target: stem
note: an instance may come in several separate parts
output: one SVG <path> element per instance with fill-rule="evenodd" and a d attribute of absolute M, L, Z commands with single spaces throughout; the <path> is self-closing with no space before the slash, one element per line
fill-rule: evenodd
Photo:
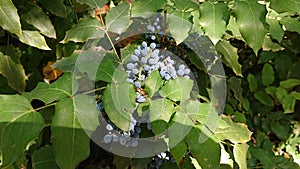
<path fill-rule="evenodd" d="M 85 95 L 88 94 L 98 91 L 105 89 L 107 87 L 103 87 L 99 88 L 89 91 L 83 93 L 81 93 Z"/>
<path fill-rule="evenodd" d="M 35 109 L 33 110 L 38 111 L 45 108 L 50 107 L 56 104 L 58 102 L 56 102 L 49 104 Z"/>

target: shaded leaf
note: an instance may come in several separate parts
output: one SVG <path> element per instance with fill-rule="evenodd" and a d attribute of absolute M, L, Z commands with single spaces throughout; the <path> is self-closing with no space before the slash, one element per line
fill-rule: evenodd
<path fill-rule="evenodd" d="M 86 4 L 91 7 L 94 8 L 100 9 L 102 7 L 109 1 L 107 0 L 75 0 L 79 3 L 81 3 Z"/>
<path fill-rule="evenodd" d="M 180 142 L 175 146 L 170 149 L 170 151 L 172 155 L 172 156 L 175 160 L 177 164 L 180 164 L 181 159 L 185 156 L 184 155 L 186 152 L 188 148 L 186 143 L 185 140 L 183 140 Z"/>
<path fill-rule="evenodd" d="M 19 93 L 23 93 L 25 89 L 25 80 L 26 78 L 25 71 L 22 65 L 20 64 L 16 64 L 9 56 L 5 55 L 3 55 L 0 51 L 0 74 L 2 74 L 7 80 L 9 86 L 13 89 L 19 92 Z"/>
<path fill-rule="evenodd" d="M 12 2 L 11 0 L 1 0 L 0 5 L 0 26 L 4 29 L 19 36 L 23 35 L 22 34 L 20 19 L 16 8 Z"/>
<path fill-rule="evenodd" d="M 226 26 L 229 19 L 229 13 L 226 4 L 222 2 L 216 3 L 204 1 L 200 6 L 200 24 L 203 28 L 205 32 L 210 38 L 213 43 L 213 44 L 217 44 L 217 43 L 222 37 L 226 30 Z"/>
<path fill-rule="evenodd" d="M 47 147 L 43 147 L 35 151 L 32 155 L 32 164 L 35 169 L 59 169 L 59 166 L 55 163 L 54 158 L 54 154 L 52 146 L 45 146 Z"/>
<path fill-rule="evenodd" d="M 37 112 L 33 109 L 29 101 L 25 97 L 18 95 L 0 95 L 0 147 L 2 158 L 2 168 L 14 162 L 24 154 L 24 150 L 29 142 L 38 137 L 44 126 L 44 121 L 42 116 Z"/>
<path fill-rule="evenodd" d="M 27 3 L 27 6 L 24 8 L 27 8 L 29 11 L 22 15 L 22 19 L 24 19 L 27 23 L 32 25 L 40 31 L 41 33 L 42 34 L 51 38 L 56 38 L 56 33 L 53 25 L 52 24 L 50 19 L 49 18 L 43 11 L 39 6 L 34 3 Z"/>
<path fill-rule="evenodd" d="M 167 83 L 163 86 L 159 92 L 162 97 L 165 97 L 175 101 L 178 101 L 188 99 L 190 98 L 190 93 L 192 89 L 193 83 L 193 81 L 192 80 L 181 77 L 179 78 L 175 78 L 177 79 L 167 81 Z"/>
<path fill-rule="evenodd" d="M 247 153 L 249 146 L 247 143 L 244 143 L 240 144 L 235 144 L 233 148 L 233 152 L 234 154 L 235 160 L 238 164 L 240 169 L 247 169 Z"/>
<path fill-rule="evenodd" d="M 22 36 L 19 36 L 19 39 L 21 42 L 34 47 L 44 50 L 51 50 L 48 46 L 46 42 L 44 37 L 37 31 L 28 31 L 24 30 L 23 32 L 22 30 Z"/>
<path fill-rule="evenodd" d="M 298 79 L 288 79 L 284 81 L 282 81 L 280 82 L 280 86 L 287 89 L 292 88 L 298 85 L 300 85 L 300 80 Z"/>
<path fill-rule="evenodd" d="M 222 56 L 222 61 L 235 72 L 235 74 L 242 77 L 242 67 L 238 61 L 239 57 L 237 54 L 237 48 L 233 47 L 228 41 L 220 41 L 215 45 L 216 49 L 223 57 Z"/>
<path fill-rule="evenodd" d="M 62 43 L 65 43 L 69 41 L 80 42 L 85 42 L 89 39 L 94 38 L 100 38 L 104 36 L 104 32 L 102 27 L 98 20 L 94 18 L 83 18 L 85 19 L 80 19 L 78 24 L 74 25 L 71 29 L 67 31 L 65 37 L 62 41 Z"/>
<path fill-rule="evenodd" d="M 258 83 L 254 75 L 250 73 L 249 73 L 247 77 L 247 80 L 249 84 L 249 88 L 251 92 L 252 92 L 256 91 L 258 87 Z"/>
<path fill-rule="evenodd" d="M 270 3 L 270 8 L 271 8 L 280 13 L 287 12 L 300 12 L 300 2 L 295 0 L 284 0 L 286 1 L 278 0 L 271 0 Z"/>
<path fill-rule="evenodd" d="M 284 48 L 277 43 L 273 42 L 271 38 L 269 37 L 271 36 L 265 36 L 264 42 L 262 47 L 264 51 L 275 51 L 273 52 L 283 50 Z"/>
<path fill-rule="evenodd" d="M 155 92 L 157 92 L 159 88 L 163 85 L 163 81 L 159 73 L 159 71 L 155 70 L 157 71 L 154 71 L 146 78 L 144 84 L 145 82 L 145 91 L 146 91 L 148 96 L 151 97 L 153 96 Z"/>
<path fill-rule="evenodd" d="M 64 4 L 64 0 L 50 0 L 52 1 L 46 0 L 39 0 L 39 1 L 43 7 L 49 11 L 53 14 L 60 17 L 65 18 L 67 17 L 67 10 L 65 5 Z"/>
<path fill-rule="evenodd" d="M 271 65 L 267 63 L 267 64 L 264 65 L 262 72 L 262 83 L 266 86 L 268 86 L 273 83 L 275 78 L 274 75 L 274 71 L 272 65 Z"/>
<path fill-rule="evenodd" d="M 267 24 L 265 20 L 267 11 L 265 6 L 258 3 L 259 2 L 253 1 L 235 1 L 235 6 L 234 4 L 233 10 L 235 14 L 237 19 L 237 23 L 238 23 L 240 27 L 239 29 L 243 37 L 248 45 L 253 49 L 256 54 L 263 44 L 264 38 L 267 32 Z"/>
<path fill-rule="evenodd" d="M 273 107 L 274 105 L 272 98 L 265 93 L 264 91 L 260 90 L 258 92 L 257 90 L 254 94 L 255 98 L 261 102 L 263 104 L 268 106 Z"/>

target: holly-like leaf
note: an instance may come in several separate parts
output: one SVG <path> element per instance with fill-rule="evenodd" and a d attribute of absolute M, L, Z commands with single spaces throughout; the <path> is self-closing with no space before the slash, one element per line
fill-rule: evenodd
<path fill-rule="evenodd" d="M 138 1 L 134 1 L 132 4 L 132 8 L 131 12 L 133 17 L 145 17 L 145 13 L 149 13 L 156 12 L 160 9 L 164 9 L 165 3 L 165 1 L 163 0 L 159 1 L 155 0 L 140 0 Z"/>
<path fill-rule="evenodd" d="M 263 44 L 264 38 L 267 32 L 267 24 L 265 20 L 267 11 L 265 6 L 258 3 L 259 2 L 253 1 L 235 1 L 235 6 L 234 4 L 233 10 L 235 14 L 237 19 L 237 23 L 238 23 L 240 27 L 239 29 L 243 37 L 248 45 L 253 49 L 256 54 Z"/>
<path fill-rule="evenodd" d="M 283 17 L 282 19 L 281 17 L 280 23 L 284 25 L 286 29 L 287 30 L 292 32 L 296 32 L 300 34 L 300 23 L 298 19 L 296 18 L 287 17 Z"/>
<path fill-rule="evenodd" d="M 218 44 L 217 43 L 222 37 L 226 30 L 226 26 L 229 19 L 229 14 L 226 3 L 221 2 L 217 3 L 204 1 L 200 6 L 200 24 L 203 28 L 205 32 L 210 38 L 213 43 L 214 44 Z"/>
<path fill-rule="evenodd" d="M 44 50 L 51 50 L 48 46 L 46 42 L 44 37 L 37 31 L 24 31 L 26 30 L 22 31 L 22 35 L 18 37 L 21 42 L 34 47 Z"/>
<path fill-rule="evenodd" d="M 14 162 L 23 155 L 25 149 L 28 143 L 34 139 L 38 137 L 44 126 L 44 121 L 42 116 L 37 112 L 33 109 L 29 101 L 25 97 L 18 95 L 0 95 L 0 149 L 2 157 L 2 168 Z"/>
<path fill-rule="evenodd" d="M 237 75 L 242 77 L 242 67 L 238 61 L 239 57 L 237 54 L 237 48 L 233 47 L 228 41 L 219 41 L 216 45 L 216 50 L 223 56 L 222 59 L 223 63 L 225 64 L 232 69 L 235 73 Z"/>
<path fill-rule="evenodd" d="M 219 143 L 214 141 L 212 138 L 207 138 L 206 142 L 201 143 L 199 142 L 199 138 L 204 134 L 205 136 L 205 127 L 201 125 L 198 125 L 193 127 L 187 136 L 186 139 L 189 149 L 191 153 L 197 160 L 202 168 L 218 168 L 220 167 L 220 163 L 221 149 Z"/>
<path fill-rule="evenodd" d="M 249 141 L 251 136 L 252 132 L 249 131 L 247 125 L 246 125 L 242 123 L 235 123 L 228 117 L 224 116 L 222 119 L 225 121 L 228 126 L 229 127 L 218 127 L 215 131 L 215 135 L 219 140 L 223 140 L 227 139 L 234 143 L 245 143 Z"/>
<path fill-rule="evenodd" d="M 189 99 L 193 84 L 193 81 L 189 79 L 183 78 L 185 77 L 181 77 L 173 80 L 170 80 L 163 86 L 159 92 L 162 97 L 165 97 L 170 99 L 174 101 L 179 101 Z"/>
<path fill-rule="evenodd" d="M 148 96 L 151 97 L 153 96 L 155 92 L 157 92 L 160 87 L 161 89 L 161 87 L 163 83 L 163 81 L 159 73 L 159 71 L 155 70 L 157 71 L 153 71 L 150 75 L 150 76 L 146 78 L 145 83 L 145 91 L 146 91 Z"/>
<path fill-rule="evenodd" d="M 270 34 L 272 38 L 277 40 L 280 43 L 281 42 L 284 35 L 284 31 L 278 20 L 271 18 L 267 18 L 266 21 L 269 25 L 270 26 L 269 29 Z"/>
<path fill-rule="evenodd" d="M 20 19 L 16 8 L 12 2 L 11 0 L 1 0 L 0 5 L 0 26 L 4 29 L 19 36 L 23 35 L 22 34 Z"/>
<path fill-rule="evenodd" d="M 150 117 L 151 127 L 155 135 L 157 135 L 163 132 L 167 129 L 169 120 L 174 112 L 175 111 L 174 108 L 173 102 L 164 98 L 165 99 L 151 100 L 150 103 L 149 110 L 151 114 L 150 113 Z"/>
<path fill-rule="evenodd" d="M 89 39 L 95 38 L 99 38 L 103 37 L 105 32 L 104 31 L 99 21 L 100 20 L 98 20 L 94 18 L 83 18 L 85 19 L 80 19 L 78 24 L 74 25 L 71 29 L 66 32 L 66 36 L 65 37 L 62 41 L 62 43 L 65 43 L 69 41 L 80 42 L 85 42 Z"/>
<path fill-rule="evenodd" d="M 19 93 L 23 93 L 25 89 L 25 76 L 26 78 L 25 72 L 22 65 L 20 64 L 16 64 L 9 56 L 5 55 L 2 55 L 4 54 L 0 52 L 0 74 L 4 76 L 7 80 L 8 85 L 13 89 L 19 92 Z"/>
<path fill-rule="evenodd" d="M 79 3 L 86 4 L 91 7 L 94 8 L 100 9 L 101 8 L 109 1 L 107 0 L 75 0 Z"/>
<path fill-rule="evenodd" d="M 264 42 L 262 47 L 264 51 L 273 51 L 275 52 L 278 51 L 285 49 L 277 43 L 273 42 L 270 36 L 265 36 Z"/>
<path fill-rule="evenodd" d="M 183 13 L 178 11 L 174 11 L 173 10 L 172 15 L 168 15 L 167 21 L 168 19 L 169 32 L 170 30 L 171 35 L 175 40 L 177 44 L 179 44 L 186 39 L 190 30 L 192 26 L 192 24 L 187 20 L 190 18 L 190 14 L 188 13 Z"/>
<path fill-rule="evenodd" d="M 287 12 L 300 12 L 300 2 L 295 0 L 284 0 L 286 1 L 278 0 L 271 0 L 270 3 L 270 8 L 271 8 L 280 13 Z"/>
<path fill-rule="evenodd" d="M 234 153 L 235 160 L 238 164 L 240 169 L 247 169 L 247 153 L 249 146 L 247 143 L 243 143 L 239 144 L 235 144 L 233 148 L 233 155 Z"/>
<path fill-rule="evenodd" d="M 35 169 L 59 169 L 59 166 L 55 163 L 54 159 L 54 155 L 53 148 L 52 146 L 47 146 L 39 149 L 32 154 L 32 164 Z"/>
<path fill-rule="evenodd" d="M 36 28 L 43 34 L 51 38 L 56 38 L 56 33 L 54 27 L 51 22 L 49 18 L 43 11 L 39 6 L 34 3 L 27 3 L 27 7 L 26 5 L 27 10 L 29 10 L 28 12 L 22 15 L 22 17 L 27 23 L 32 25 Z"/>
<path fill-rule="evenodd" d="M 39 0 L 39 1 L 43 7 L 53 14 L 62 18 L 66 18 L 67 16 L 67 9 L 65 5 L 64 4 L 64 0 L 50 0 L 52 1 L 46 0 Z"/>
<path fill-rule="evenodd" d="M 263 68 L 262 73 L 262 83 L 266 86 L 268 86 L 273 83 L 275 78 L 274 75 L 274 70 L 272 66 L 270 64 L 266 63 Z"/>
<path fill-rule="evenodd" d="M 129 4 L 125 2 L 122 2 L 115 7 L 110 9 L 106 16 L 106 26 L 108 31 L 113 32 L 120 34 L 127 30 L 131 22 L 129 14 L 130 5 Z"/>
<path fill-rule="evenodd" d="M 56 163 L 63 169 L 75 168 L 79 163 L 89 156 L 90 151 L 89 146 L 91 133 L 95 130 L 98 125 L 98 111 L 95 105 L 95 100 L 93 96 L 81 95 L 76 95 L 75 97 L 69 98 L 60 99 L 58 103 L 55 106 L 55 113 L 53 117 L 51 129 L 52 133 L 52 139 L 55 158 Z"/>

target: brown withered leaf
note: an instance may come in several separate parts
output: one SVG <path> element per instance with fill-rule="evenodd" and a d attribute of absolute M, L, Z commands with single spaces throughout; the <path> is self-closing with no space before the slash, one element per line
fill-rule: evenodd
<path fill-rule="evenodd" d="M 51 81 L 55 80 L 61 75 L 62 75 L 63 72 L 60 71 L 51 67 L 51 66 L 54 62 L 53 61 L 49 61 L 45 67 L 43 69 L 44 81 L 48 83 Z"/>

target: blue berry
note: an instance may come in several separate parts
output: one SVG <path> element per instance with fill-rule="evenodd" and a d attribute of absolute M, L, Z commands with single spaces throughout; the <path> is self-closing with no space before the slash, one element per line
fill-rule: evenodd
<path fill-rule="evenodd" d="M 132 61 L 136 62 L 137 61 L 139 60 L 138 56 L 134 55 L 131 56 Z"/>
<path fill-rule="evenodd" d="M 132 63 L 128 63 L 127 65 L 127 69 L 131 70 L 136 66 Z"/>
<path fill-rule="evenodd" d="M 139 81 L 135 81 L 137 82 L 134 82 L 135 87 L 140 88 L 141 87 L 141 83 Z"/>
<path fill-rule="evenodd" d="M 134 69 L 133 68 L 132 73 L 136 75 L 136 73 L 137 75 L 139 71 L 138 70 L 138 69 Z"/>
<path fill-rule="evenodd" d="M 151 49 L 155 49 L 156 48 L 156 44 L 155 43 L 151 43 L 150 46 Z"/>
<path fill-rule="evenodd" d="M 110 143 L 112 139 L 112 136 L 110 134 L 106 134 L 103 139 L 104 143 Z"/>
<path fill-rule="evenodd" d="M 151 37 L 151 40 L 155 40 L 156 38 L 153 34 Z"/>
<path fill-rule="evenodd" d="M 114 129 L 113 128 L 112 125 L 108 124 L 107 123 L 106 128 L 109 132 L 110 131 Z"/>
<path fill-rule="evenodd" d="M 142 46 L 145 48 L 147 48 L 147 44 L 144 40 L 142 43 Z"/>
<path fill-rule="evenodd" d="M 147 63 L 147 58 L 146 57 L 142 57 L 141 60 L 142 63 L 145 64 Z"/>

